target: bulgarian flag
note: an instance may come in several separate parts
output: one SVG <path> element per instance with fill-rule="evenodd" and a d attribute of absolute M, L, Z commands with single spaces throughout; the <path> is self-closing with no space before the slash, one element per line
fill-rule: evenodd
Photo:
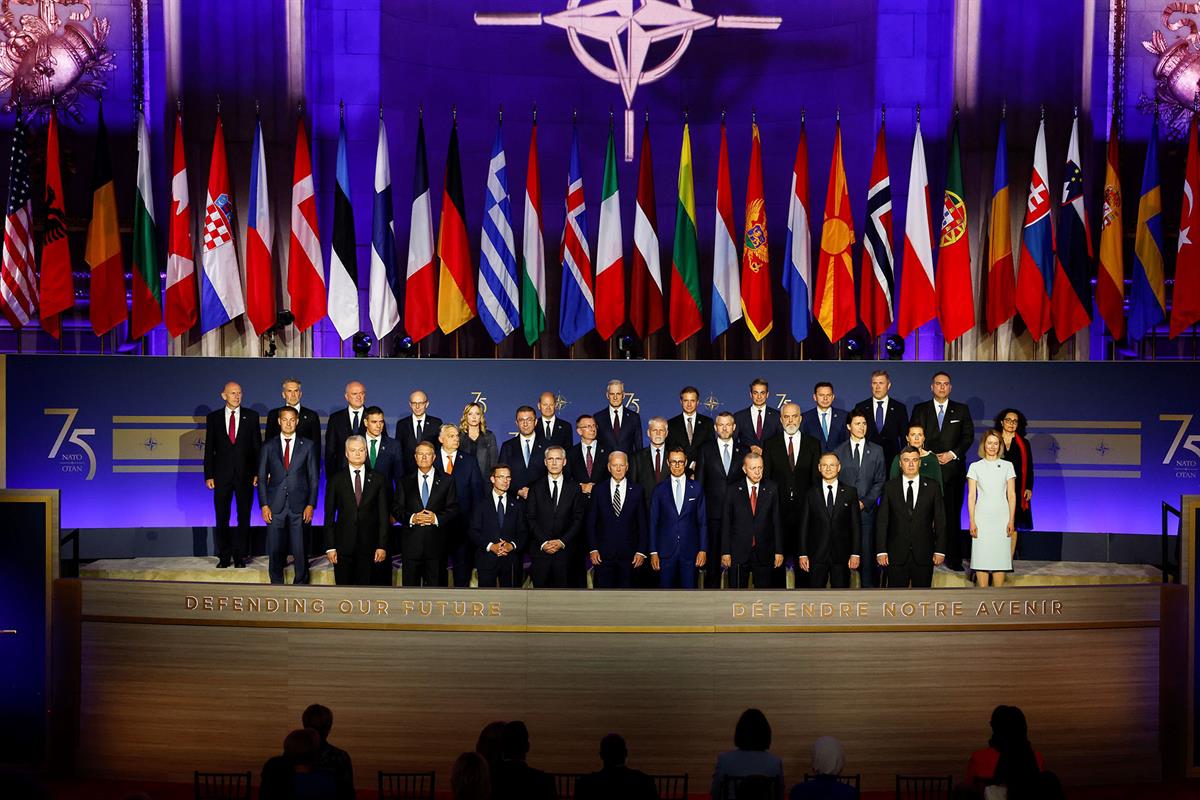
<path fill-rule="evenodd" d="M 625 321 L 625 295 L 622 234 L 620 216 L 620 202 L 617 176 L 614 133 L 611 124 L 607 143 L 597 248 L 595 289 L 596 295 L 595 324 L 601 339 L 608 340 Z"/>

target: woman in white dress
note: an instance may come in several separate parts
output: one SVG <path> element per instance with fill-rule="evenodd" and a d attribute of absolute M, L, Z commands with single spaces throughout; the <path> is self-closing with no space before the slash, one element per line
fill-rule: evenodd
<path fill-rule="evenodd" d="M 1002 438 L 1000 433 L 993 429 L 984 434 L 978 450 L 979 460 L 971 464 L 968 470 L 968 507 L 972 545 L 970 565 L 975 574 L 976 584 L 981 587 L 989 586 L 989 577 L 993 586 L 1003 586 L 1006 572 L 1011 572 L 1015 529 L 1014 518 L 1016 509 L 1015 472 L 1012 463 L 1002 458 Z"/>

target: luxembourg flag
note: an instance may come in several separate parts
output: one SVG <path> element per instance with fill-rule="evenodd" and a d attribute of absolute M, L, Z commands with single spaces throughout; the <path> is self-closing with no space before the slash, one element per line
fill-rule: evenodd
<path fill-rule="evenodd" d="M 805 126 L 802 119 L 800 136 L 794 164 L 789 202 L 783 285 L 789 296 L 791 309 L 791 333 L 796 342 L 801 342 L 807 339 L 811 306 L 810 289 L 812 274 L 811 232 L 808 205 L 807 139 Z"/>
<path fill-rule="evenodd" d="M 1034 341 L 1039 341 L 1051 325 L 1051 294 L 1054 271 L 1054 244 L 1050 213 L 1051 200 L 1049 188 L 1044 120 L 1040 123 L 1036 140 L 1034 158 L 1022 235 L 1022 243 L 1017 280 L 1016 302 L 1017 308 Z"/>
<path fill-rule="evenodd" d="M 251 180 L 249 198 L 249 217 L 247 223 L 246 260 L 247 284 L 247 315 L 256 333 L 260 336 L 275 323 L 276 312 L 272 254 L 273 237 L 269 209 L 269 196 L 261 121 L 257 121 L 251 160 Z"/>
<path fill-rule="evenodd" d="M 202 334 L 217 328 L 244 314 L 245 306 L 235 240 L 236 221 L 233 199 L 229 185 L 227 162 L 222 123 L 219 114 L 216 123 L 204 218 L 201 284 L 201 308 Z"/>

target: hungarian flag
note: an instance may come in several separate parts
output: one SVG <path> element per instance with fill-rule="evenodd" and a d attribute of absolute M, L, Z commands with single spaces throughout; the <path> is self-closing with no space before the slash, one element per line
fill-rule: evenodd
<path fill-rule="evenodd" d="M 143 112 L 138 114 L 138 157 L 137 190 L 133 214 L 132 299 L 130 338 L 136 341 L 162 322 L 162 294 L 160 266 L 158 260 L 157 229 L 155 220 L 150 168 L 150 145 Z"/>
<path fill-rule="evenodd" d="M 1015 271 L 1012 253 L 1009 182 L 1007 164 L 1006 123 L 1003 115 L 1000 124 L 995 163 L 989 224 L 987 281 L 985 314 L 988 331 L 993 332 L 1001 325 L 1011 319 L 1015 313 Z"/>
<path fill-rule="evenodd" d="M 870 336 L 875 339 L 884 333 L 894 318 L 893 300 L 895 288 L 891 217 L 892 213 L 892 200 L 885 140 L 885 125 L 881 122 L 877 138 L 868 192 L 864 235 L 866 239 L 860 293 L 860 317 Z"/>
<path fill-rule="evenodd" d="M 457 128 L 456 120 L 452 127 L 448 152 L 437 244 L 437 254 L 439 265 L 438 304 L 438 324 L 443 333 L 449 334 L 476 316 L 476 298 L 473 268 L 467 235 Z"/>
<path fill-rule="evenodd" d="M 297 330 L 306 330 L 326 315 L 326 288 L 324 276 L 324 262 L 320 243 L 316 201 L 308 141 L 303 116 L 298 120 L 294 163 L 288 269 L 288 292 Z"/>
<path fill-rule="evenodd" d="M 1197 206 L 1197 201 L 1200 197 L 1200 149 L 1198 145 L 1197 118 L 1193 112 L 1189 129 L 1188 150 L 1183 189 L 1183 199 L 1178 241 L 1173 303 L 1170 320 L 1169 334 L 1172 339 L 1200 320 L 1200 247 L 1197 243 L 1200 238 L 1200 210 Z"/>
<path fill-rule="evenodd" d="M 810 288 L 812 284 L 811 218 L 808 208 L 809 195 L 807 140 L 803 119 L 793 170 L 789 202 L 783 285 L 790 298 L 791 330 L 793 338 L 798 342 L 804 341 L 808 335 L 811 306 Z"/>
<path fill-rule="evenodd" d="M 1138 210 L 1134 249 L 1135 259 L 1131 292 L 1128 331 L 1131 340 L 1139 341 L 1151 333 L 1156 326 L 1165 319 L 1165 296 L 1162 217 L 1161 184 L 1157 159 L 1158 119 L 1155 115 L 1148 145 Z"/>
<path fill-rule="evenodd" d="M 349 176 L 345 123 L 342 116 L 339 127 L 334 196 L 334 214 L 329 273 L 328 315 L 342 341 L 349 339 L 360 330 L 358 285 L 357 252 Z"/>
<path fill-rule="evenodd" d="M 396 264 L 396 252 L 389 151 L 387 133 L 381 110 L 379 125 L 373 188 L 372 240 L 368 295 L 369 317 L 377 339 L 387 335 L 399 325 L 399 283 Z"/>
<path fill-rule="evenodd" d="M 814 316 L 832 344 L 838 342 L 856 326 L 857 320 L 852 255 L 852 246 L 855 240 L 852 214 L 846 179 L 839 120 L 836 127 L 833 155 L 828 185 L 817 274 L 814 287 Z"/>
<path fill-rule="evenodd" d="M 272 257 L 273 231 L 270 215 L 270 197 L 267 180 L 266 157 L 263 141 L 261 120 L 257 120 L 251 159 L 251 178 L 249 198 L 249 213 L 247 223 L 246 250 L 247 316 L 256 334 L 260 336 L 276 322 L 276 292 Z"/>
<path fill-rule="evenodd" d="M 1016 306 L 1034 341 L 1040 340 L 1051 324 L 1051 311 L 1050 294 L 1052 287 L 1054 256 L 1054 245 L 1050 214 L 1050 200 L 1045 139 L 1044 119 L 1039 125 L 1035 146 L 1034 158 L 1023 228 L 1017 279 Z"/>
<path fill-rule="evenodd" d="M 1078 118 L 1073 121 L 1072 130 L 1064 173 L 1064 185 L 1058 223 L 1056 264 L 1052 298 L 1052 318 L 1056 335 L 1060 342 L 1065 341 L 1090 323 L 1090 283 L 1092 252 L 1090 232 L 1083 197 L 1084 188 L 1079 149 Z"/>
<path fill-rule="evenodd" d="M 967 211 L 965 206 L 957 120 L 956 116 L 951 140 L 949 162 L 944 198 L 941 231 L 936 278 L 936 290 L 939 322 L 946 342 L 952 342 L 975 325 L 975 311 L 971 272 Z"/>
<path fill-rule="evenodd" d="M 92 218 L 88 228 L 85 260 L 91 271 L 90 320 L 94 333 L 98 336 L 105 334 L 126 320 L 126 306 L 123 261 L 121 249 L 112 168 L 102 107 L 99 111 L 92 184 L 93 198 Z M 222 139 L 222 166 L 224 152 Z M 237 294 L 240 300 L 240 284 Z"/>
<path fill-rule="evenodd" d="M 0 269 L 0 310 L 13 328 L 18 330 L 38 317 L 37 277 L 35 267 L 32 227 L 32 206 L 28 165 L 28 130 L 22 117 L 23 111 L 18 107 L 13 132 L 9 179 L 9 190 L 4 231 L 2 265 Z"/>
<path fill-rule="evenodd" d="M 664 325 L 663 293 L 659 244 L 657 230 L 653 172 L 648 120 L 644 127 L 640 157 L 637 196 L 635 208 L 632 289 L 630 314 L 631 322 L 637 335 L 644 338 L 658 331 Z"/>
<path fill-rule="evenodd" d="M 913 145 L 907 201 L 904 251 L 901 275 L 898 320 L 898 333 L 905 338 L 936 315 L 936 302 L 933 264 L 931 215 L 927 167 L 919 121 L 918 121 Z"/>
<path fill-rule="evenodd" d="M 730 325 L 743 317 L 743 310 L 733 214 L 733 205 L 726 128 L 722 120 L 715 221 L 712 302 L 710 333 L 713 340 L 727 330 Z"/>
<path fill-rule="evenodd" d="M 74 293 L 70 251 L 67 235 L 61 168 L 61 160 L 56 115 L 52 107 L 47 133 L 47 162 L 45 188 L 45 223 L 43 228 L 39 283 L 39 294 L 41 327 L 56 338 L 61 336 L 61 314 L 74 306 Z M 195 319 L 194 282 L 192 282 L 192 323 Z"/>
<path fill-rule="evenodd" d="M 625 284 L 623 262 L 623 247 L 613 127 L 611 121 L 606 153 L 598 236 L 595 279 L 596 303 L 595 322 L 597 331 L 603 340 L 608 340 L 625 321 Z"/>
<path fill-rule="evenodd" d="M 537 125 L 535 116 L 532 126 L 527 171 L 522 240 L 521 301 L 520 313 L 525 339 L 530 346 L 534 346 L 546 328 L 546 297 L 545 254 L 541 210 L 540 177 L 537 148 Z"/>
<path fill-rule="evenodd" d="M 760 132 L 756 123 L 752 123 L 752 142 L 745 211 L 745 232 L 743 242 L 741 284 L 741 303 L 747 326 L 757 342 L 761 341 L 773 328 L 767 222 L 763 184 Z"/>
<path fill-rule="evenodd" d="M 670 329 L 673 341 L 678 345 L 701 329 L 702 325 L 695 201 L 692 158 L 688 125 L 684 122 L 677 187 L 677 202 L 672 261 L 672 273 L 670 297 Z"/>
<path fill-rule="evenodd" d="M 560 299 L 560 339 L 568 347 L 595 327 L 593 283 L 590 254 L 587 242 L 586 208 L 582 176 L 579 162 L 577 129 L 573 131 L 567 189 L 565 201 L 565 223 L 560 249 L 562 276 Z"/>
<path fill-rule="evenodd" d="M 1107 150 L 1099 249 L 1099 264 L 1095 294 L 1097 309 L 1114 340 L 1122 338 L 1125 331 L 1124 308 L 1124 263 L 1122 209 L 1122 197 L 1119 176 L 1118 154 L 1119 144 L 1117 136 L 1116 117 L 1114 113 L 1111 125 Z"/>
<path fill-rule="evenodd" d="M 410 215 L 410 235 L 407 258 L 404 317 L 406 334 L 415 342 L 419 342 L 431 334 L 437 327 L 435 299 L 436 274 L 434 263 L 434 239 L 423 119 L 419 118 L 413 184 L 413 197 Z"/>

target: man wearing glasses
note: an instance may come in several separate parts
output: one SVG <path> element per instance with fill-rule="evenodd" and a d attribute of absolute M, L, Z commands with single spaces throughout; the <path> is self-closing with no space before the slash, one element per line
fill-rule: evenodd
<path fill-rule="evenodd" d="M 659 573 L 659 585 L 663 588 L 696 588 L 697 571 L 706 565 L 708 545 L 707 514 L 704 493 L 698 481 L 686 477 L 687 458 L 685 448 L 676 445 L 669 450 L 668 457 L 669 477 L 658 485 L 653 492 L 650 511 L 651 567 Z"/>
<path fill-rule="evenodd" d="M 423 390 L 415 390 L 410 394 L 409 403 L 411 414 L 397 421 L 395 438 L 400 442 L 404 472 L 409 472 L 415 463 L 414 458 L 417 445 L 424 441 L 433 445 L 436 452 L 442 422 L 440 418 L 427 414 L 429 399 Z"/>

